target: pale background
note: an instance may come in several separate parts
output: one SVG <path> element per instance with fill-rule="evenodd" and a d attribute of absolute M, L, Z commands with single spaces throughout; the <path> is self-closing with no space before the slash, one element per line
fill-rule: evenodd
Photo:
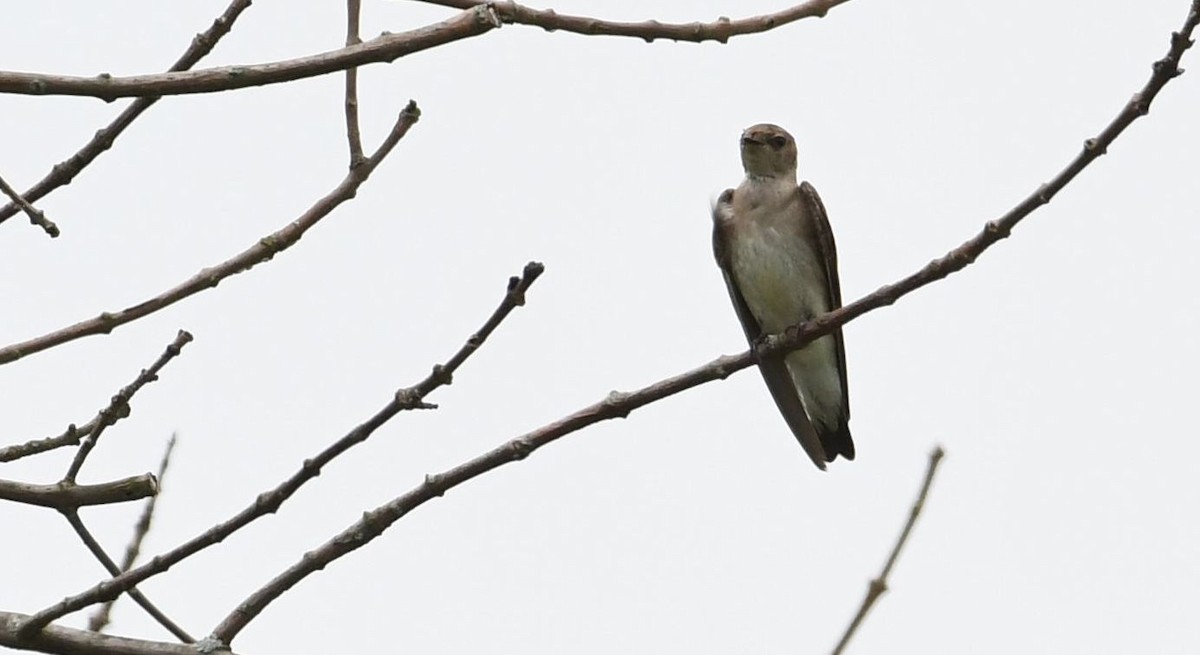
<path fill-rule="evenodd" d="M 89 483 L 153 470 L 172 430 L 181 436 L 146 552 L 163 552 L 237 511 L 451 354 L 499 302 L 506 278 L 534 258 L 548 267 L 523 307 L 433 400 L 441 410 L 403 415 L 330 466 L 280 511 L 141 587 L 179 623 L 202 636 L 248 593 L 370 509 L 435 473 L 587 404 L 745 348 L 710 250 L 709 200 L 741 179 L 736 137 L 750 123 L 776 121 L 798 135 L 801 175 L 820 189 L 837 235 L 844 297 L 848 302 L 916 269 L 976 232 L 1058 171 L 1144 82 L 1186 14 L 1187 0 L 854 2 L 816 18 L 719 46 L 581 36 L 516 26 L 363 71 L 361 97 L 368 151 L 411 97 L 424 117 L 359 194 L 276 260 L 138 323 L 3 366 L 0 377 L 3 444 L 54 434 L 87 420 L 185 327 L 197 340 L 134 400 L 132 416 L 108 433 L 80 478 Z M 857 460 L 817 472 L 791 437 L 755 371 L 744 371 L 565 439 L 422 507 L 366 548 L 307 580 L 270 607 L 234 644 L 240 652 L 804 653 L 829 651 L 897 534 L 935 442 L 949 452 L 921 524 L 851 652 L 1181 653 L 1199 650 L 1200 448 L 1194 424 L 1198 321 L 1196 173 L 1200 79 L 1191 73 L 1168 85 L 1153 107 L 1103 158 L 967 271 L 849 324 L 846 336 Z M 39 203 L 65 232 L 53 241 L 19 216 L 0 226 L 0 343 L 9 344 L 149 297 L 284 225 L 342 178 L 346 160 L 339 74 L 297 83 L 161 101 L 74 183 Z M 161 71 L 226 2 L 6 2 L 0 27 L 0 68 L 86 75 Z M 103 572 L 53 511 L 0 504 L 0 609 L 31 612 L 98 582 Z M 25 189 L 120 110 L 95 99 L 0 97 L 0 174 Z M 344 38 L 344 2 L 256 2 L 201 67 L 283 59 L 339 47 Z M 704 20 L 781 10 L 785 1 L 555 1 L 556 11 L 615 19 Z M 407 29 L 454 14 L 437 6 L 365 0 L 363 36 Z M 139 507 L 128 505 L 84 512 L 106 544 L 119 553 Z M 0 467 L 2 477 L 50 483 L 65 471 L 68 452 Z M 113 633 L 170 639 L 123 599 Z M 1182 65 L 1200 70 L 1197 50 Z"/>

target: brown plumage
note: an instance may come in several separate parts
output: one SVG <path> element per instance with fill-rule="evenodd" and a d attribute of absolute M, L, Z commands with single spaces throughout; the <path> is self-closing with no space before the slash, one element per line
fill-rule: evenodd
<path fill-rule="evenodd" d="M 791 135 L 777 125 L 761 124 L 747 129 L 742 136 L 742 158 L 747 177 L 738 188 L 724 191 L 714 207 L 714 254 L 749 343 L 841 306 L 841 298 L 834 239 L 825 210 L 814 188 L 806 182 L 796 185 L 796 145 Z M 849 404 L 843 335 L 840 329 L 782 357 L 760 362 L 759 369 L 784 419 L 813 462 L 822 469 L 839 455 L 853 460 L 855 452 L 848 426 Z"/>

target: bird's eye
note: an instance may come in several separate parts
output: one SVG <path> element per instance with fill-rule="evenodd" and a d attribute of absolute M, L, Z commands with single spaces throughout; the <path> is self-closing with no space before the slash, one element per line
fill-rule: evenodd
<path fill-rule="evenodd" d="M 782 136 L 775 136 L 770 139 L 770 143 L 773 148 L 779 149 L 785 146 L 787 142 L 786 138 Z"/>

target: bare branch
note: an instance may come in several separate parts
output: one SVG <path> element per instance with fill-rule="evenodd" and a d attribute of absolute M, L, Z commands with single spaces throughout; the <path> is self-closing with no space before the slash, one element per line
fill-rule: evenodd
<path fill-rule="evenodd" d="M 365 440 L 376 430 L 401 411 L 434 407 L 424 402 L 424 397 L 437 388 L 451 383 L 453 374 L 515 307 L 523 305 L 525 292 L 544 270 L 540 263 L 531 262 L 525 266 L 522 277 L 511 278 L 504 299 L 482 328 L 470 338 L 446 364 L 435 366 L 429 376 L 416 385 L 396 392 L 392 400 L 380 411 L 313 458 L 305 461 L 299 471 L 274 489 L 259 495 L 253 503 L 228 520 L 211 528 L 195 538 L 139 567 L 127 571 L 63 601 L 30 617 L 17 629 L 21 635 L 31 636 L 61 616 L 113 598 L 142 581 L 167 570 L 175 564 L 203 549 L 220 542 L 252 521 L 275 511 L 305 483 L 318 475 L 322 467 L 353 446 Z"/>
<path fill-rule="evenodd" d="M 344 107 L 351 168 L 358 166 L 364 158 L 359 120 L 357 90 L 357 67 L 346 68 Z M 347 26 L 346 47 L 352 47 L 362 43 L 359 33 L 360 27 L 361 0 L 347 0 Z"/>
<path fill-rule="evenodd" d="M 888 578 L 922 510 L 938 467 L 945 453 L 939 445 L 930 453 L 928 466 L 923 484 L 911 509 L 904 527 L 891 552 L 885 565 L 879 576 L 871 581 L 865 597 L 857 613 L 834 650 L 832 655 L 840 655 L 874 603 L 888 588 L 887 584 Z"/>
<path fill-rule="evenodd" d="M 70 510 L 62 512 L 65 518 L 93 555 L 111 575 L 116 575 L 122 572 L 119 568 L 83 523 L 79 516 L 77 511 Z M 168 617 L 137 588 L 132 588 L 126 591 L 132 599 L 140 606 L 157 622 L 164 627 L 183 643 L 194 643 L 194 639 L 184 630 Z"/>
<path fill-rule="evenodd" d="M 60 435 L 0 448 L 0 463 L 11 461 L 66 446 L 79 444 L 85 437 L 92 436 L 94 441 L 96 436 L 107 427 L 128 415 L 130 399 L 146 384 L 156 381 L 158 372 L 174 357 L 179 354 L 183 346 L 192 340 L 192 336 L 182 329 L 164 352 L 148 369 L 143 369 L 132 383 L 115 394 L 108 405 L 99 411 L 95 417 L 80 428 L 72 424 Z"/>
<path fill-rule="evenodd" d="M 482 34 L 500 27 L 499 19 L 484 6 L 460 14 L 448 20 L 398 34 L 386 33 L 362 44 L 300 58 L 255 65 L 236 65 L 194 71 L 124 77 L 102 74 L 92 78 L 31 73 L 0 71 L 0 93 L 32 95 L 65 95 L 95 97 L 108 101 L 120 98 L 208 93 L 287 82 L 328 74 L 371 63 L 390 62 L 404 56 Z"/>
<path fill-rule="evenodd" d="M 299 561 L 252 594 L 224 619 L 212 632 L 212 637 L 219 643 L 226 645 L 273 601 L 309 575 L 322 569 L 335 560 L 365 545 L 383 532 L 394 520 L 387 520 L 386 513 L 381 508 L 363 515 L 362 519 L 317 549 L 306 553 Z M 524 305 L 525 293 L 545 269 L 540 262 L 528 262 L 521 276 L 510 278 L 505 295 L 498 307 L 479 330 L 468 338 L 464 344 L 446 363 L 434 366 L 431 374 L 419 383 L 396 392 L 394 402 L 342 441 L 354 439 L 354 444 L 366 438 L 369 434 L 356 435 L 364 426 L 381 424 L 401 409 L 411 407 L 434 408 L 423 403 L 423 399 L 438 387 L 451 384 L 454 373 L 486 340 L 499 325 L 516 307 Z"/>
<path fill-rule="evenodd" d="M 354 197 L 358 189 L 419 118 L 420 113 L 415 103 L 411 101 L 400 114 L 392 130 L 379 147 L 362 165 L 350 170 L 342 182 L 295 220 L 237 255 L 213 267 L 204 269 L 178 285 L 150 299 L 114 313 L 106 313 L 27 341 L 0 348 L 0 364 L 8 363 L 25 356 L 87 336 L 98 334 L 108 334 L 115 328 L 160 310 L 192 295 L 216 286 L 220 281 L 267 261 L 296 243 L 314 225 L 343 203 Z"/>
<path fill-rule="evenodd" d="M 17 444 L 0 448 L 0 463 L 6 462 L 67 446 L 79 444 L 83 436 L 95 429 L 104 416 L 101 414 L 79 428 L 74 424 L 70 424 L 64 433 L 56 436 L 33 440 L 21 444 Z"/>
<path fill-rule="evenodd" d="M 233 655 L 229 650 L 217 647 L 206 650 L 198 650 L 198 645 L 160 642 L 112 636 L 91 631 L 74 629 L 57 626 L 48 626 L 36 634 L 25 636 L 18 634 L 19 627 L 31 617 L 24 614 L 0 611 L 0 646 L 13 649 L 30 650 L 58 655 L 196 655 L 203 652 L 212 655 Z"/>
<path fill-rule="evenodd" d="M 35 202 L 55 189 L 70 183 L 78 173 L 112 145 L 115 139 L 142 113 L 157 101 L 158 97 L 143 97 L 134 101 L 107 126 L 97 131 L 93 137 L 83 148 L 66 160 L 55 165 L 47 175 L 22 195 L 28 201 Z M 239 16 L 250 5 L 252 0 L 233 0 L 230 4 L 205 32 L 196 35 L 184 53 L 168 70 L 176 72 L 189 69 L 210 52 L 220 39 L 228 33 Z M 0 208 L 0 223 L 14 215 L 20 210 L 16 203 L 9 203 Z"/>
<path fill-rule="evenodd" d="M 23 211 L 30 219 L 31 223 L 42 228 L 50 237 L 56 237 L 60 235 L 59 229 L 55 223 L 47 218 L 43 212 L 32 205 L 0 176 L 0 191 L 10 198 L 11 204 Z"/>
<path fill-rule="evenodd" d="M 116 575 L 131 568 L 136 561 L 141 549 L 141 545 L 149 531 L 159 495 L 155 494 L 148 499 L 134 528 L 134 532 L 127 546 L 121 564 L 108 569 L 111 575 Z M 88 624 L 89 629 L 98 632 L 103 631 L 110 621 L 111 611 L 116 599 L 103 603 L 89 619 Z M 166 445 L 157 473 L 160 489 L 165 476 L 176 441 L 178 435 L 172 434 Z M 175 623 L 168 620 L 169 625 L 163 625 L 185 643 L 191 643 L 195 640 Z M 131 597 L 137 598 L 132 589 Z M 109 559 L 105 553 L 105 559 Z M 161 618 L 166 619 L 165 614 Z"/>
<path fill-rule="evenodd" d="M 653 20 L 636 23 L 606 21 L 590 17 L 558 14 L 553 9 L 537 10 L 508 1 L 488 3 L 504 23 L 516 23 L 540 27 L 548 31 L 564 31 L 588 35 L 600 35 L 634 37 L 650 42 L 656 39 L 666 39 L 691 42 L 715 41 L 726 43 L 730 37 L 764 32 L 804 18 L 824 17 L 830 9 L 850 0 L 808 0 L 787 9 L 765 15 L 733 20 L 723 16 L 713 23 L 668 24 Z M 426 3 L 459 9 L 477 7 L 486 4 L 472 0 L 419 0 Z"/>
<path fill-rule="evenodd" d="M 62 511 L 72 510 L 80 507 L 128 502 L 154 496 L 158 490 L 158 485 L 154 476 L 148 472 L 141 475 L 98 484 L 80 485 L 66 481 L 48 485 L 44 485 L 4 480 L 0 480 L 0 500 L 52 508 Z"/>
<path fill-rule="evenodd" d="M 63 483 L 73 483 L 79 471 L 106 428 L 129 415 L 131 409 L 129 404 L 136 393 L 145 385 L 156 380 L 159 373 L 165 365 L 181 353 L 183 347 L 193 340 L 192 335 L 184 330 L 180 330 L 174 340 L 148 369 L 143 369 L 134 381 L 114 395 L 109 406 L 101 410 L 93 430 L 84 436 L 80 447 L 63 479 Z"/>

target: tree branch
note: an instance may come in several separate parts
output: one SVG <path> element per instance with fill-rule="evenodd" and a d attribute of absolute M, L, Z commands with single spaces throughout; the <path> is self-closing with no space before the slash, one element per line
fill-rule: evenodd
<path fill-rule="evenodd" d="M 13 649 L 30 650 L 57 655 L 195 655 L 202 653 L 209 655 L 233 655 L 229 650 L 217 647 L 205 650 L 194 644 L 181 644 L 117 637 L 91 631 L 74 629 L 57 626 L 48 626 L 36 634 L 27 637 L 19 634 L 19 627 L 31 617 L 19 613 L 0 611 L 0 646 Z"/>
<path fill-rule="evenodd" d="M 435 366 L 429 376 L 414 386 L 399 390 L 383 409 L 313 458 L 305 461 L 299 471 L 274 489 L 259 495 L 252 504 L 228 520 L 211 528 L 195 538 L 139 567 L 127 571 L 27 618 L 17 629 L 21 635 L 32 637 L 51 622 L 60 617 L 93 604 L 111 599 L 147 579 L 162 572 L 191 555 L 223 540 L 252 521 L 275 511 L 305 483 L 318 475 L 324 466 L 351 447 L 366 440 L 372 433 L 401 411 L 435 407 L 424 402 L 425 396 L 440 387 L 451 383 L 453 374 L 482 344 L 515 307 L 523 305 L 525 292 L 544 270 L 540 263 L 530 262 L 525 267 L 522 276 L 510 278 L 504 299 L 478 332 L 469 337 L 465 344 L 444 364 Z"/>
<path fill-rule="evenodd" d="M 194 71 L 124 77 L 115 77 L 105 74 L 90 78 L 83 77 L 0 71 L 0 93 L 31 95 L 65 95 L 94 97 L 109 101 L 124 97 L 139 97 L 210 93 L 293 81 L 327 74 L 370 63 L 390 62 L 401 57 L 463 39 L 479 35 L 500 27 L 499 19 L 485 7 L 478 7 L 447 20 L 398 34 L 384 34 L 362 44 L 300 58 L 263 64 L 228 66 Z"/>
<path fill-rule="evenodd" d="M 922 510 L 939 464 L 944 456 L 944 451 L 939 445 L 930 453 L 929 462 L 924 481 L 916 499 L 909 512 L 909 516 L 901 533 L 893 548 L 885 565 L 879 576 L 871 581 L 861 606 L 834 650 L 832 655 L 840 655 L 875 602 L 888 589 L 887 580 Z"/>
<path fill-rule="evenodd" d="M 350 170 L 342 182 L 295 220 L 232 258 L 213 267 L 204 269 L 175 287 L 141 303 L 113 313 L 106 313 L 27 341 L 0 348 L 0 364 L 8 363 L 25 356 L 51 348 L 86 336 L 109 333 L 115 328 L 160 310 L 192 295 L 216 286 L 220 281 L 267 261 L 296 243 L 309 229 L 343 203 L 353 198 L 359 188 L 419 118 L 420 112 L 415 103 L 411 101 L 400 114 L 390 133 L 378 148 L 362 165 Z"/>
<path fill-rule="evenodd" d="M 29 217 L 31 224 L 41 227 L 52 238 L 60 235 L 60 231 L 56 224 L 45 216 L 44 212 L 35 207 L 0 176 L 0 192 L 10 198 L 10 204 L 24 212 Z"/>
<path fill-rule="evenodd" d="M 83 523 L 76 510 L 67 510 L 62 513 L 85 546 L 111 575 L 117 575 L 122 571 L 111 558 Z M 173 621 L 153 603 L 136 587 L 126 590 L 130 597 L 140 606 L 157 622 L 170 632 L 183 643 L 194 643 L 194 639 L 181 627 Z M 111 606 L 111 601 L 105 607 Z"/>
<path fill-rule="evenodd" d="M 136 561 L 144 538 L 148 535 L 159 494 L 155 494 L 148 499 L 138 520 L 134 527 L 134 532 L 125 550 L 121 564 L 108 567 L 111 560 L 104 551 L 100 550 L 101 561 L 113 576 L 131 568 Z M 146 605 L 141 605 L 154 616 L 165 627 L 184 643 L 191 643 L 195 641 L 189 634 L 163 614 L 142 595 Z M 101 633 L 110 622 L 111 611 L 116 599 L 103 603 L 88 619 L 88 629 Z M 177 436 L 173 433 L 166 445 L 156 476 L 161 486 L 168 468 L 172 452 L 177 441 Z M 130 595 L 136 602 L 141 594 L 135 594 L 136 588 L 130 590 Z"/>
<path fill-rule="evenodd" d="M 100 411 L 95 428 L 85 435 L 80 447 L 63 479 L 63 483 L 74 483 L 79 471 L 101 436 L 105 429 L 130 414 L 131 409 L 129 404 L 134 396 L 143 386 L 158 379 L 158 373 L 173 359 L 181 353 L 183 347 L 193 340 L 193 336 L 185 330 L 180 330 L 174 340 L 148 369 L 143 369 L 133 383 L 123 388 L 112 398 L 109 406 Z"/>
<path fill-rule="evenodd" d="M 485 3 L 492 7 L 503 22 L 537 26 L 549 31 L 564 31 L 587 35 L 602 35 L 640 38 L 648 42 L 658 39 L 692 42 L 715 41 L 726 43 L 730 37 L 763 32 L 809 17 L 824 17 L 829 10 L 850 0 L 808 0 L 787 9 L 764 15 L 734 20 L 724 17 L 710 23 L 694 23 L 672 24 L 652 20 L 636 23 L 606 21 L 590 17 L 558 14 L 552 9 L 537 10 L 508 1 Z M 431 4 L 460 9 L 482 6 L 486 4 L 473 0 L 419 0 Z"/>
<path fill-rule="evenodd" d="M 129 414 L 129 403 L 134 395 L 145 385 L 157 380 L 157 374 L 193 337 L 182 329 L 163 354 L 147 369 L 143 369 L 131 384 L 125 387 L 113 396 L 109 404 L 98 412 L 94 418 L 78 429 L 73 423 L 60 435 L 0 448 L 0 463 L 11 461 L 69 445 L 76 445 L 89 436 L 96 437 L 101 431 Z"/>
<path fill-rule="evenodd" d="M 73 178 L 103 152 L 111 147 L 115 139 L 139 116 L 157 101 L 159 97 L 143 97 L 134 101 L 107 126 L 97 131 L 93 137 L 83 148 L 66 160 L 55 165 L 48 174 L 24 193 L 22 197 L 30 202 L 35 202 L 59 187 L 69 184 Z M 197 35 L 182 55 L 168 70 L 174 72 L 188 70 L 209 53 L 221 38 L 228 34 L 234 23 L 243 11 L 250 6 L 252 0 L 233 0 L 221 15 L 217 17 L 206 31 Z M 0 208 L 0 224 L 21 210 L 16 203 L 11 202 Z M 43 224 L 43 228 L 52 237 L 57 236 L 57 227 L 52 231 Z"/>
<path fill-rule="evenodd" d="M 351 168 L 359 166 L 364 158 L 359 119 L 357 91 L 357 67 L 352 67 L 345 70 L 345 90 L 344 107 Z M 347 26 L 346 47 L 352 47 L 362 43 L 359 33 L 360 29 L 361 0 L 347 0 Z"/>
<path fill-rule="evenodd" d="M 321 570 L 337 559 L 365 545 L 381 534 L 395 520 L 387 520 L 386 511 L 376 510 L 364 514 L 363 518 L 317 549 L 306 553 L 300 560 L 249 596 L 214 629 L 211 637 L 225 646 L 272 602 L 309 575 Z M 479 330 L 468 338 L 464 344 L 446 363 L 434 366 L 431 374 L 418 384 L 396 392 L 396 402 L 420 406 L 427 395 L 440 386 L 451 384 L 454 373 L 486 340 L 515 307 L 524 305 L 526 291 L 545 269 L 540 262 L 529 262 L 524 268 L 522 276 L 510 278 L 505 295 L 498 307 Z M 391 409 L 386 409 L 364 425 L 385 421 L 392 415 L 383 415 Z M 369 432 L 358 438 L 353 432 L 342 441 L 353 437 L 359 441 L 368 437 Z"/>
<path fill-rule="evenodd" d="M 158 490 L 158 484 L 153 474 L 147 473 L 140 475 L 98 484 L 80 485 L 65 481 L 48 485 L 34 484 L 0 479 L 0 501 L 9 501 L 51 508 L 63 511 L 73 510 L 80 507 L 128 502 L 154 496 Z"/>

